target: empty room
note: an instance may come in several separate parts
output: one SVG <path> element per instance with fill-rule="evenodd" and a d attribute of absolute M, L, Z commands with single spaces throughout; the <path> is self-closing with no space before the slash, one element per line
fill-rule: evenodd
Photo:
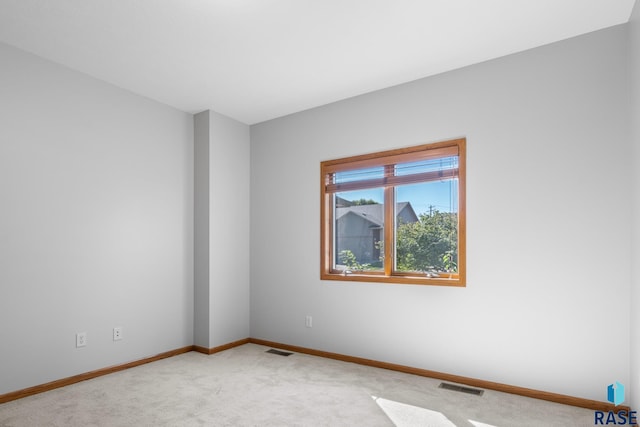
<path fill-rule="evenodd" d="M 413 426 L 474 427 L 635 425 L 640 405 L 640 1 L 307 0 L 0 0 L 0 426 L 233 426 Z"/>

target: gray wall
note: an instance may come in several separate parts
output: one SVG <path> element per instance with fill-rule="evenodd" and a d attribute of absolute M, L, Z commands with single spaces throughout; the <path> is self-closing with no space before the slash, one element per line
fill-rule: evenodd
<path fill-rule="evenodd" d="M 0 369 L 0 394 L 136 359 L 193 344 L 193 117 L 0 43 L 0 285 L 0 341 L 2 345 Z M 75 332 L 88 333 L 88 347 L 75 349 Z M 123 341 L 112 341 L 112 327 L 123 327 Z"/>
<path fill-rule="evenodd" d="M 631 322 L 631 402 L 627 402 L 636 410 L 640 410 L 640 76 L 640 3 L 636 2 L 629 26 L 629 37 L 630 68 L 629 72 L 631 87 L 631 127 L 632 133 L 634 182 L 633 195 L 634 206 L 633 211 L 633 248 L 632 269 Z"/>
<path fill-rule="evenodd" d="M 210 111 L 196 116 L 196 149 L 206 153 L 194 161 L 194 117 L 0 43 L 0 315 L 2 351 L 0 394 L 193 344 L 213 347 L 250 336 L 583 397 L 604 400 L 604 387 L 616 379 L 631 386 L 630 404 L 640 409 L 640 214 L 640 199 L 627 197 L 640 191 L 639 99 L 639 12 L 637 4 L 630 25 L 618 27 L 318 108 L 251 127 L 251 154 L 247 126 Z M 465 289 L 319 281 L 319 161 L 451 138 L 468 137 L 468 285 Z M 194 249 L 202 249 L 195 271 L 200 281 L 194 308 Z M 75 332 L 88 332 L 88 347 L 75 349 Z M 114 343 L 110 335 L 114 326 L 124 327 L 124 340 Z M 198 231 L 216 225 L 193 241 L 194 214 Z M 314 328 L 304 328 L 304 315 L 314 315 Z M 628 82 L 632 88 L 629 114 Z"/>
<path fill-rule="evenodd" d="M 210 251 L 210 166 L 209 162 L 210 150 L 210 114 L 208 110 L 194 115 L 194 255 L 194 344 L 201 347 L 210 348 L 211 315 L 210 298 L 210 267 L 209 263 Z"/>
<path fill-rule="evenodd" d="M 249 269 L 250 243 L 250 153 L 250 127 L 210 110 L 195 115 L 195 149 L 196 153 L 195 172 L 195 240 L 196 244 L 195 263 L 195 345 L 210 348 L 247 338 L 249 334 L 249 307 L 250 273 Z"/>
<path fill-rule="evenodd" d="M 251 167 L 251 336 L 329 351 L 603 401 L 606 386 L 613 381 L 629 382 L 630 271 L 631 169 L 628 124 L 627 27 L 620 26 L 251 126 Z M 466 135 L 468 154 L 467 210 L 468 284 L 466 288 L 319 281 L 319 162 L 330 159 L 454 138 Z M 313 328 L 305 328 L 305 315 L 313 315 Z"/>

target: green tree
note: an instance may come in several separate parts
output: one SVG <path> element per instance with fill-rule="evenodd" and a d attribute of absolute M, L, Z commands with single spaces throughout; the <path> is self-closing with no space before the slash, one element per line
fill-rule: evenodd
<path fill-rule="evenodd" d="M 399 271 L 422 271 L 457 272 L 457 223 L 458 219 L 456 213 L 444 213 L 436 210 L 428 214 L 420 214 L 418 222 L 400 224 L 397 229 L 396 255 L 397 267 Z"/>
<path fill-rule="evenodd" d="M 367 263 L 363 264 L 359 263 L 356 258 L 355 254 L 350 250 L 343 250 L 338 253 L 340 263 L 352 270 L 361 271 L 370 269 L 371 265 Z"/>

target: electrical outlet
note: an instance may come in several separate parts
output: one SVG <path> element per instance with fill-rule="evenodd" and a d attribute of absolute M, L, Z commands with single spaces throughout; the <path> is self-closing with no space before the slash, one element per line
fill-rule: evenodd
<path fill-rule="evenodd" d="M 120 327 L 117 327 L 113 328 L 113 340 L 115 341 L 123 339 L 122 330 L 122 328 Z"/>
<path fill-rule="evenodd" d="M 77 348 L 86 346 L 87 344 L 87 336 L 86 332 L 76 333 L 76 346 Z"/>
<path fill-rule="evenodd" d="M 312 326 L 312 316 L 307 315 L 305 320 L 305 324 L 307 328 L 311 328 Z"/>

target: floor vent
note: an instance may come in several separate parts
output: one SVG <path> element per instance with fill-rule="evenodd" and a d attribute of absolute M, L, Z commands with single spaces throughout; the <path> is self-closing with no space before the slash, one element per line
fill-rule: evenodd
<path fill-rule="evenodd" d="M 266 351 L 268 353 L 274 354 L 282 356 L 289 356 L 294 353 L 282 351 L 274 349 L 271 349 Z"/>
<path fill-rule="evenodd" d="M 483 394 L 484 390 L 477 389 L 461 386 L 448 383 L 440 383 L 439 387 L 438 388 L 465 393 L 480 396 Z"/>

